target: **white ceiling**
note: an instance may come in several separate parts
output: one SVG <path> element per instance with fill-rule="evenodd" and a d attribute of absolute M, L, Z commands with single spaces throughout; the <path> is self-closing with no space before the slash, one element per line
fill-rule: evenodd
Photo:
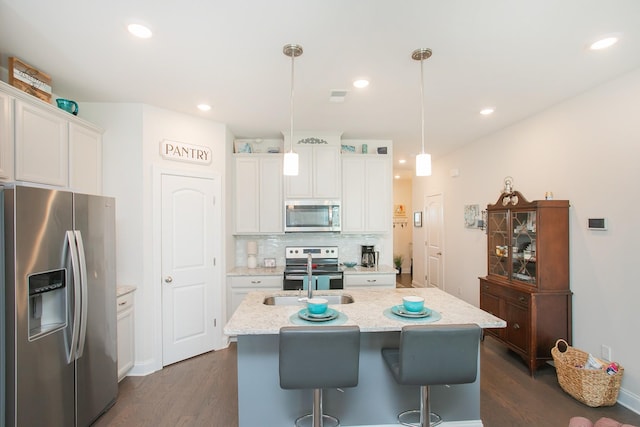
<path fill-rule="evenodd" d="M 411 51 L 424 47 L 433 49 L 433 57 L 424 63 L 426 116 L 426 151 L 438 157 L 640 66 L 640 0 L 625 0 L 207 0 L 60 0 L 0 0 L 0 65 L 6 68 L 8 56 L 15 56 L 52 76 L 54 93 L 79 101 L 142 102 L 226 123 L 235 137 L 278 137 L 289 128 L 290 59 L 281 52 L 286 43 L 302 44 L 305 53 L 295 61 L 295 130 L 343 131 L 344 138 L 382 138 L 394 140 L 394 170 L 411 177 L 415 154 L 420 151 L 420 63 L 411 59 Z M 622 40 L 609 50 L 594 52 L 584 48 L 590 41 L 613 32 L 622 33 Z M 147 23 L 155 35 L 149 40 L 134 39 L 124 28 L 132 21 Z M 329 102 L 329 92 L 334 89 L 349 90 L 344 103 Z M 357 77 L 367 77 L 372 82 L 367 89 L 354 89 L 351 84 Z M 497 110 L 489 118 L 477 114 L 486 105 Z M 203 114 L 195 108 L 201 102 L 212 104 L 212 110 Z M 409 159 L 405 167 L 396 164 L 401 157 Z"/>

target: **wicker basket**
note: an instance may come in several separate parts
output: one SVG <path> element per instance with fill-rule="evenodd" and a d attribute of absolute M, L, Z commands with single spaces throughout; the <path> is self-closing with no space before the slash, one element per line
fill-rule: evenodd
<path fill-rule="evenodd" d="M 557 373 L 558 381 L 562 389 L 576 399 L 590 407 L 611 406 L 616 403 L 624 370 L 622 366 L 619 366 L 618 372 L 612 375 L 607 374 L 605 370 L 595 369 L 597 370 L 584 369 L 578 366 L 584 366 L 587 361 L 589 354 L 569 346 L 565 340 L 559 339 L 551 350 Z M 563 343 L 566 350 L 560 351 L 559 343 Z M 603 361 L 598 359 L 598 361 L 606 365 Z"/>

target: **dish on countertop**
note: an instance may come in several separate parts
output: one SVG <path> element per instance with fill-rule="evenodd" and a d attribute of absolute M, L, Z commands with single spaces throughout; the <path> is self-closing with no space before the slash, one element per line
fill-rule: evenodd
<path fill-rule="evenodd" d="M 405 309 L 401 303 L 400 305 L 396 305 L 391 307 L 391 312 L 396 315 L 403 317 L 412 318 L 422 318 L 427 317 L 431 315 L 431 310 L 425 307 L 421 311 L 415 312 L 411 312 Z"/>
<path fill-rule="evenodd" d="M 339 312 L 334 309 L 329 308 L 323 313 L 319 314 L 315 314 L 309 313 L 308 309 L 304 308 L 299 311 L 298 315 L 301 319 L 314 322 L 320 322 L 332 320 L 338 317 Z"/>
<path fill-rule="evenodd" d="M 357 264 L 357 262 L 350 261 L 346 261 L 342 263 L 346 266 L 346 267 L 351 268 L 355 267 Z"/>

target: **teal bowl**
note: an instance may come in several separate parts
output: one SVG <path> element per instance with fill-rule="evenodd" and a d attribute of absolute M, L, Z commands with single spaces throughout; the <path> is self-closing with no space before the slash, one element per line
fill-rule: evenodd
<path fill-rule="evenodd" d="M 328 306 L 328 300 L 324 298 L 312 298 L 307 300 L 307 308 L 309 313 L 316 315 L 323 314 L 327 310 Z"/>
<path fill-rule="evenodd" d="M 421 312 L 424 308 L 424 298 L 416 296 L 407 296 L 403 298 L 403 305 L 406 310 L 410 312 Z"/>
<path fill-rule="evenodd" d="M 350 268 L 353 268 L 358 263 L 351 261 L 346 261 L 343 263 L 346 267 Z"/>

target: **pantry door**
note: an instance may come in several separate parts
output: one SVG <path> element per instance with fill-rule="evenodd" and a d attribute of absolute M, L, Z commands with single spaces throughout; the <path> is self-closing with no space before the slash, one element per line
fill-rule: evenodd
<path fill-rule="evenodd" d="M 221 206 L 216 202 L 220 200 L 221 187 L 219 179 L 204 178 L 166 174 L 161 175 L 161 199 L 162 319 L 162 330 L 163 366 L 212 350 L 217 347 L 222 328 L 221 279 L 219 263 L 222 237 L 221 232 Z"/>

